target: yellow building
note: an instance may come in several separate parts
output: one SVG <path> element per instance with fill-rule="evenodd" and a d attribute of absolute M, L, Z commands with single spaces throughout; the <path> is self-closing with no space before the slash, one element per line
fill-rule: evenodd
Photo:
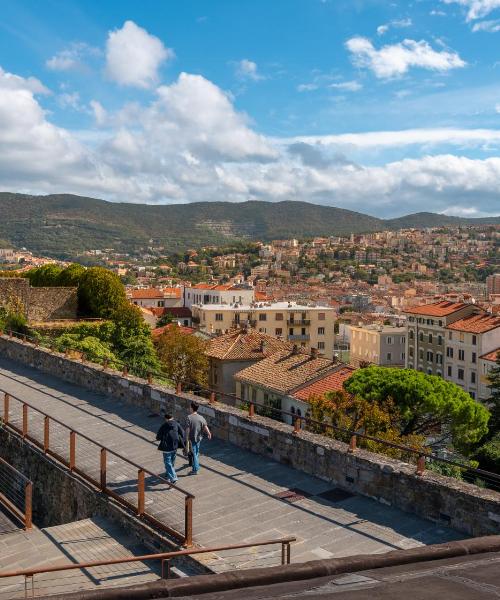
<path fill-rule="evenodd" d="M 193 317 L 199 324 L 200 328 L 210 333 L 222 334 L 236 327 L 250 327 L 261 333 L 289 341 L 298 346 L 309 350 L 313 348 L 317 349 L 320 354 L 328 358 L 333 358 L 335 312 L 333 308 L 324 306 L 312 306 L 286 302 L 281 302 L 269 303 L 238 304 L 211 304 L 195 305 L 191 306 Z"/>

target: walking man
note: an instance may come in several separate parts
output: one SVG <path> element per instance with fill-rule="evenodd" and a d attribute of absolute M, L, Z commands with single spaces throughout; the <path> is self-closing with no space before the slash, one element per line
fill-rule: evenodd
<path fill-rule="evenodd" d="M 190 407 L 191 413 L 187 418 L 186 431 L 186 439 L 189 443 L 192 455 L 192 470 L 189 475 L 197 475 L 200 467 L 199 462 L 200 445 L 204 434 L 210 440 L 212 436 L 204 417 L 198 414 L 198 404 L 192 402 Z"/>
<path fill-rule="evenodd" d="M 186 445 L 185 441 L 184 432 L 180 424 L 173 418 L 171 414 L 165 413 L 165 421 L 157 432 L 156 439 L 160 442 L 158 446 L 158 450 L 163 452 L 163 456 L 165 468 L 165 475 L 171 484 L 175 484 L 178 480 L 175 469 L 175 463 L 176 453 L 179 446 L 184 449 Z"/>

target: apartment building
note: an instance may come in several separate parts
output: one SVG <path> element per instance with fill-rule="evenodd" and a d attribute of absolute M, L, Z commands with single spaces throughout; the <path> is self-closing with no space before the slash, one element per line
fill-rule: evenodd
<path fill-rule="evenodd" d="M 350 364 L 357 367 L 367 364 L 373 364 L 381 366 L 394 367 L 404 367 L 406 356 L 406 327 L 396 327 L 373 324 L 364 326 L 350 326 Z"/>
<path fill-rule="evenodd" d="M 220 304 L 233 304 L 237 303 L 244 304 L 249 304 L 253 302 L 255 298 L 255 292 L 254 288 L 245 284 L 212 285 L 205 283 L 201 283 L 194 286 L 184 288 L 184 306 L 191 309 L 193 305 Z"/>
<path fill-rule="evenodd" d="M 313 306 L 287 302 L 267 302 L 248 304 L 214 304 L 192 305 L 193 317 L 200 327 L 208 332 L 221 334 L 237 327 L 249 327 L 265 334 L 289 341 L 307 350 L 314 348 L 322 355 L 328 358 L 333 359 L 335 309 L 331 307 L 323 306 Z"/>
<path fill-rule="evenodd" d="M 500 273 L 496 273 L 491 275 L 486 278 L 486 284 L 488 298 L 491 294 L 492 295 L 500 294 Z"/>
<path fill-rule="evenodd" d="M 174 287 L 170 288 L 151 288 L 133 289 L 127 292 L 128 297 L 130 302 L 140 307 L 150 308 L 178 307 L 182 306 L 182 289 L 179 287 Z"/>
<path fill-rule="evenodd" d="M 489 375 L 493 368 L 497 367 L 497 361 L 500 354 L 500 346 L 489 352 L 483 355 L 479 359 L 479 384 L 478 393 L 480 399 L 488 399 L 491 395 Z"/>
<path fill-rule="evenodd" d="M 444 363 L 444 377 L 461 387 L 473 397 L 479 400 L 486 400 L 490 395 L 487 378 L 487 373 L 481 372 L 480 358 L 490 353 L 500 347 L 500 317 L 485 313 L 480 313 L 467 316 L 447 325 L 445 343 L 446 349 Z"/>
<path fill-rule="evenodd" d="M 406 367 L 415 369 L 430 374 L 442 376 L 444 372 L 445 342 L 446 327 L 452 323 L 471 315 L 481 312 L 479 308 L 473 304 L 447 301 L 440 301 L 435 303 L 419 306 L 415 306 L 405 311 L 407 315 L 406 358 Z"/>

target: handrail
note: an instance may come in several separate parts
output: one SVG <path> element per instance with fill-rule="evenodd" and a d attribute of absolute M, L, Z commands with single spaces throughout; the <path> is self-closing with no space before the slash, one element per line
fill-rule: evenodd
<path fill-rule="evenodd" d="M 192 545 L 192 535 L 193 505 L 194 495 L 177 485 L 171 484 L 167 479 L 136 463 L 115 451 L 94 440 L 41 410 L 32 404 L 0 389 L 4 396 L 3 407 L 3 425 L 30 441 L 43 450 L 45 454 L 50 455 L 94 485 L 103 492 L 122 504 L 136 511 L 138 516 L 148 521 L 181 541 L 188 547 Z M 184 535 L 145 512 L 145 474 L 155 477 L 165 484 L 172 490 L 181 493 L 184 497 Z M 108 453 L 137 469 L 137 506 L 136 506 L 107 487 L 106 463 Z M 100 454 L 100 477 L 99 482 L 76 466 L 76 441 L 77 435 L 99 448 Z M 56 423 L 69 431 L 69 461 L 50 448 L 50 422 Z M 43 442 L 37 439 L 29 434 L 28 425 L 28 407 L 41 415 L 44 421 Z M 12 398 L 22 405 L 22 430 L 10 422 L 10 402 Z"/>
<path fill-rule="evenodd" d="M 306 416 L 298 416 L 290 412 L 255 402 L 245 400 L 233 393 L 222 392 L 201 385 L 196 382 L 184 381 L 182 385 L 194 387 L 197 392 L 208 393 L 210 404 L 217 402 L 217 398 L 229 398 L 236 402 L 248 404 L 248 416 L 252 419 L 255 415 L 255 408 L 262 408 L 282 416 L 292 417 L 294 435 L 298 435 L 302 429 L 302 424 L 325 428 L 349 438 L 349 452 L 357 451 L 357 439 L 363 439 L 374 442 L 383 446 L 413 455 L 417 458 L 417 466 L 416 471 L 417 475 L 424 475 L 427 460 L 452 466 L 478 477 L 484 477 L 490 480 L 500 489 L 500 475 L 487 471 L 464 465 L 456 461 L 438 456 L 438 455 L 371 436 L 362 433 L 341 428 L 329 423 L 318 421 Z M 18 336 L 23 341 L 33 340 L 34 345 L 38 345 L 38 339 L 17 332 L 10 331 L 9 336 Z M 151 385 L 153 381 L 153 375 L 165 378 L 165 373 L 151 371 L 148 376 L 147 383 Z M 182 393 L 182 386 L 178 383 L 176 393 Z M 123 374 L 128 375 L 128 370 L 126 366 Z M 102 368 L 108 368 L 105 363 Z M 137 379 L 146 380 L 138 376 Z M 4 334 L 0 330 L 0 336 Z"/>
<path fill-rule="evenodd" d="M 204 548 L 194 548 L 184 550 L 127 557 L 88 562 L 67 564 L 5 572 L 0 572 L 0 578 L 14 577 L 21 576 L 32 577 L 37 574 L 71 570 L 82 569 L 133 562 L 140 562 L 148 560 L 169 560 L 179 556 L 190 556 L 198 554 L 217 552 L 239 549 L 265 546 L 281 544 L 283 546 L 287 546 L 296 541 L 296 537 L 287 537 L 283 538 L 254 542 Z M 290 563 L 290 552 L 281 555 L 286 556 L 287 560 L 286 564 Z"/>
<path fill-rule="evenodd" d="M 29 531 L 32 527 L 32 506 L 33 484 L 31 480 L 5 460 L 0 457 L 0 464 L 7 468 L 11 472 L 22 482 L 23 492 L 22 498 L 23 508 L 16 506 L 15 502 L 0 490 L 0 505 L 2 505 L 17 519 L 24 524 L 24 528 Z"/>

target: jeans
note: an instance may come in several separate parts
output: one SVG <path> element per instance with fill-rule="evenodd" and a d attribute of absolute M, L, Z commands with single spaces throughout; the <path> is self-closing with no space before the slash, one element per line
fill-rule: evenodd
<path fill-rule="evenodd" d="M 196 442 L 191 442 L 191 448 L 193 459 L 192 466 L 192 470 L 195 474 L 196 473 L 198 472 L 200 467 L 199 460 L 199 454 L 200 450 L 201 440 L 199 442 L 195 443 Z"/>
<path fill-rule="evenodd" d="M 163 457 L 165 468 L 166 474 L 166 478 L 171 482 L 177 482 L 177 477 L 174 466 L 175 465 L 176 451 L 172 451 L 170 452 L 163 452 Z"/>

